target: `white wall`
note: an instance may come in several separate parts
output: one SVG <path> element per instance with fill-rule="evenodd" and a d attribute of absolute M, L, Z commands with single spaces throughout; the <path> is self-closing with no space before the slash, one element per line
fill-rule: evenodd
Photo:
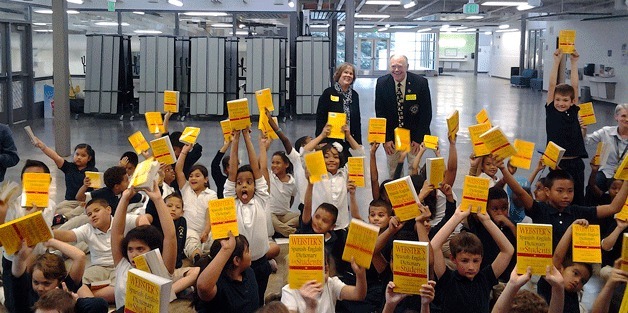
<path fill-rule="evenodd" d="M 492 41 L 489 76 L 491 76 L 510 79 L 510 67 L 519 67 L 519 58 L 520 48 L 519 50 L 521 32 L 508 32 L 500 33 L 494 32 L 492 36 Z"/>

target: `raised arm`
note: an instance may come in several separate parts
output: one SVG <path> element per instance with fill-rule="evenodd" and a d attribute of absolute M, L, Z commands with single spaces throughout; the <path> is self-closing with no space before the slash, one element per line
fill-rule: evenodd
<path fill-rule="evenodd" d="M 623 283 L 624 284 L 628 283 L 628 272 L 620 270 L 621 261 L 617 260 L 609 278 L 606 283 L 600 291 L 591 309 L 591 313 L 608 313 L 612 297 L 614 292 L 617 288 L 619 284 Z"/>
<path fill-rule="evenodd" d="M 231 151 L 230 154 L 229 163 L 228 180 L 232 182 L 236 181 L 237 174 L 238 160 L 238 153 L 239 143 L 241 131 L 234 131 L 232 137 Z"/>
<path fill-rule="evenodd" d="M 117 206 L 112 223 L 111 228 L 111 247 L 114 264 L 116 267 L 120 261 L 125 257 L 122 252 L 121 249 L 122 242 L 124 238 L 124 234 L 127 210 L 130 200 L 136 193 L 133 187 L 124 190 Z"/>
<path fill-rule="evenodd" d="M 371 190 L 373 199 L 380 199 L 379 181 L 377 164 L 376 155 L 377 150 L 380 144 L 378 143 L 370 143 L 370 168 Z"/>
<path fill-rule="evenodd" d="M 75 197 L 75 198 L 77 201 L 84 202 L 86 199 L 86 193 L 91 185 L 91 179 L 87 176 L 86 175 L 83 181 L 83 185 L 79 188 Z"/>
<path fill-rule="evenodd" d="M 574 51 L 570 56 L 571 71 L 570 80 L 571 86 L 573 87 L 574 91 L 574 99 L 576 104 L 579 103 L 579 83 L 578 64 L 579 56 L 578 52 L 574 49 Z"/>
<path fill-rule="evenodd" d="M 331 130 L 331 126 L 329 125 L 325 125 L 325 126 L 319 135 L 311 140 L 309 140 L 311 141 L 302 148 L 306 152 L 310 152 L 314 150 L 319 143 L 323 140 L 330 134 Z"/>
<path fill-rule="evenodd" d="M 531 195 L 526 192 L 520 185 L 512 175 L 505 165 L 504 165 L 503 160 L 496 162 L 503 176 L 502 180 L 506 183 L 520 200 L 524 206 L 525 210 L 528 211 L 533 207 L 534 201 Z"/>
<path fill-rule="evenodd" d="M 307 176 L 306 179 L 308 179 L 308 184 L 304 197 L 304 206 L 303 211 L 301 215 L 301 219 L 303 224 L 308 224 L 311 222 L 312 214 L 312 202 L 313 184 L 309 182 L 309 178 Z"/>
<path fill-rule="evenodd" d="M 576 224 L 584 226 L 588 226 L 588 222 L 585 218 L 576 220 L 570 225 L 561 238 L 554 251 L 553 258 L 552 257 L 553 265 L 561 272 L 563 268 L 563 263 L 565 259 L 571 248 L 572 234 L 573 228 L 573 224 Z"/>
<path fill-rule="evenodd" d="M 156 138 L 159 138 L 169 133 L 169 121 L 170 117 L 174 114 L 171 112 L 166 112 L 163 118 L 164 133 L 159 132 L 154 134 L 155 139 Z"/>
<path fill-rule="evenodd" d="M 532 186 L 537 177 L 538 173 L 545 169 L 546 166 L 545 165 L 542 160 L 542 157 L 540 157 L 538 161 L 537 165 L 528 178 L 528 182 L 530 186 Z"/>
<path fill-rule="evenodd" d="M 243 131 L 243 135 L 249 158 L 249 162 L 253 172 L 254 179 L 257 179 L 263 176 L 261 172 L 260 167 L 256 153 L 252 141 L 250 133 L 250 129 L 248 127 Z"/>
<path fill-rule="evenodd" d="M 53 230 L 54 238 L 56 239 L 63 242 L 77 242 L 77 237 L 73 230 L 67 230 L 55 229 Z"/>
<path fill-rule="evenodd" d="M 424 143 L 419 144 L 419 150 L 410 167 L 410 174 L 415 175 L 419 173 L 420 162 L 426 150 Z"/>
<path fill-rule="evenodd" d="M 457 173 L 457 153 L 456 140 L 456 136 L 449 136 L 449 151 L 447 163 L 447 167 L 444 176 L 443 185 L 447 184 L 453 187 Z"/>
<path fill-rule="evenodd" d="M 177 241 L 175 231 L 174 223 L 158 188 L 158 187 L 156 182 L 151 191 L 145 191 L 149 198 L 155 205 L 158 215 L 164 237 L 162 256 L 164 263 L 170 274 L 173 274 L 175 268 L 177 255 Z"/>
<path fill-rule="evenodd" d="M 596 199 L 598 199 L 605 193 L 597 186 L 596 181 L 596 176 L 598 172 L 600 166 L 599 165 L 595 165 L 592 163 L 590 163 L 591 171 L 588 181 L 588 186 L 590 190 L 594 195 Z"/>
<path fill-rule="evenodd" d="M 345 138 L 346 140 L 349 144 L 351 148 L 351 149 L 356 150 L 360 149 L 360 145 L 351 134 L 350 128 L 345 124 L 344 126 L 343 124 L 342 130 L 345 134 Z"/>
<path fill-rule="evenodd" d="M 223 172 L 221 168 L 221 163 L 222 159 L 227 151 L 230 147 L 231 143 L 231 141 L 224 141 L 222 146 L 217 152 L 210 165 L 212 178 L 213 178 L 216 183 L 217 183 L 216 177 L 221 176 L 223 176 Z"/>
<path fill-rule="evenodd" d="M 83 276 L 86 265 L 87 259 L 86 254 L 81 250 L 74 246 L 69 244 L 53 238 L 48 240 L 45 245 L 48 247 L 58 250 L 65 256 L 66 256 L 72 260 L 71 268 L 68 274 L 76 284 L 80 284 Z"/>
<path fill-rule="evenodd" d="M 182 189 L 185 185 L 187 181 L 187 177 L 185 175 L 184 170 L 185 162 L 187 155 L 193 147 L 191 145 L 185 144 L 182 148 L 176 163 L 175 166 L 175 175 L 177 183 L 179 187 L 179 189 Z"/>
<path fill-rule="evenodd" d="M 606 237 L 601 240 L 601 248 L 605 251 L 611 251 L 616 243 L 616 242 L 620 236 L 621 236 L 628 226 L 628 222 L 624 221 L 621 220 L 616 218 L 616 226 L 611 233 Z"/>
<path fill-rule="evenodd" d="M 259 160 L 259 166 L 260 170 L 268 185 L 268 190 L 270 193 L 270 181 L 269 177 L 268 164 L 267 165 L 268 159 L 267 150 L 272 140 L 264 134 L 260 133 L 259 144 L 260 151 Z"/>
<path fill-rule="evenodd" d="M 497 245 L 500 250 L 499 254 L 497 256 L 491 265 L 495 277 L 498 277 L 502 274 L 509 264 L 512 256 L 514 252 L 514 248 L 507 238 L 504 234 L 491 219 L 488 214 L 478 213 L 477 216 L 485 228 L 489 233 Z"/>
<path fill-rule="evenodd" d="M 277 135 L 282 143 L 286 152 L 286 154 L 290 154 L 293 148 L 292 144 L 288 138 L 277 124 L 272 117 L 271 112 L 269 112 L 267 108 L 266 111 L 266 116 L 267 114 L 269 124 L 273 130 Z"/>
<path fill-rule="evenodd" d="M 340 294 L 340 299 L 352 301 L 361 301 L 365 299 L 367 292 L 367 288 L 366 273 L 365 269 L 357 265 L 353 259 L 351 265 L 356 277 L 356 286 L 350 286 L 348 285 L 342 288 Z"/>
<path fill-rule="evenodd" d="M 438 232 L 431 241 L 431 245 L 434 253 L 434 271 L 437 278 L 441 278 L 446 270 L 446 266 L 444 257 L 442 251 L 442 247 L 443 245 L 459 223 L 464 219 L 469 216 L 470 212 L 470 208 L 462 212 L 459 207 L 454 214 Z"/>
<path fill-rule="evenodd" d="M 608 217 L 620 212 L 625 202 L 628 195 L 628 183 L 624 181 L 620 190 L 611 203 L 607 205 L 603 205 L 597 206 L 597 218 L 603 218 Z"/>
<path fill-rule="evenodd" d="M 496 302 L 491 313 L 508 313 L 511 311 L 512 303 L 516 295 L 522 286 L 526 284 L 531 278 L 531 268 L 528 268 L 526 273 L 522 275 L 517 275 L 517 267 L 515 266 L 511 273 L 510 278 L 504 289 L 499 297 Z"/>
<path fill-rule="evenodd" d="M 557 84 L 558 77 L 558 73 L 563 54 L 561 50 L 557 49 L 553 54 L 553 62 L 549 80 L 548 93 L 546 101 L 546 105 L 549 105 L 554 99 L 554 90 Z"/>
<path fill-rule="evenodd" d="M 54 161 L 56 166 L 60 169 L 63 165 L 65 160 L 55 152 L 55 151 L 48 147 L 37 137 L 35 137 L 34 140 L 33 145 L 38 148 L 47 156 Z"/>
<path fill-rule="evenodd" d="M 347 184 L 350 201 L 349 207 L 352 218 L 363 220 L 360 214 L 359 206 L 357 201 L 355 192 L 356 190 L 356 186 L 354 182 L 352 181 L 348 181 Z"/>
<path fill-rule="evenodd" d="M 232 233 L 229 230 L 229 238 L 221 240 L 221 249 L 211 261 L 207 267 L 202 271 L 197 280 L 197 290 L 199 298 L 204 301 L 210 301 L 217 295 L 217 288 L 216 284 L 222 272 L 225 265 L 229 262 L 231 262 L 230 258 L 236 246 L 236 240 Z"/>

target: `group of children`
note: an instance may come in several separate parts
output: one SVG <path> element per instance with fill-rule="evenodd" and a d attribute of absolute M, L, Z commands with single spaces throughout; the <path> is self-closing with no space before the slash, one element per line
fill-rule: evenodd
<path fill-rule="evenodd" d="M 345 145 L 329 140 L 329 125 L 315 138 L 305 136 L 292 143 L 266 111 L 270 125 L 286 150 L 272 153 L 268 171 L 270 139 L 261 134 L 257 153 L 249 128 L 234 132 L 218 151 L 209 169 L 198 163 L 203 146 L 179 143 L 180 131 L 169 134 L 177 159 L 175 166 L 162 164 L 153 187 L 140 191 L 128 184 L 139 161 L 136 153 L 126 152 L 118 164 L 104 171 L 104 187 L 94 190 L 84 172 L 96 171 L 95 152 L 87 143 L 76 146 L 72 163 L 63 159 L 36 137 L 33 143 L 65 173 L 66 199 L 58 205 L 51 201 L 47 208 L 21 207 L 19 198 L 11 203 L 0 203 L 0 222 L 9 221 L 40 209 L 47 223 L 55 225 L 54 239 L 30 248 L 24 243 L 16 255 L 2 255 L 5 306 L 12 312 L 27 312 L 54 309 L 60 312 L 107 312 L 110 304 L 123 311 L 128 271 L 135 267 L 134 257 L 158 248 L 173 282 L 172 289 L 178 297 L 190 297 L 197 312 L 580 312 L 581 289 L 594 274 L 592 264 L 571 262 L 571 225 L 602 224 L 603 268 L 600 275 L 607 280 L 591 312 L 612 312 L 616 301 L 621 299 L 628 273 L 619 269 L 622 235 L 627 230 L 628 222 L 612 217 L 622 209 L 628 195 L 628 185 L 620 180 L 611 181 L 607 193 L 590 184 L 585 198 L 583 158 L 587 156 L 582 137 L 587 133 L 577 117 L 577 74 L 571 86 L 551 84 L 546 107 L 548 138 L 567 150 L 559 168 L 536 180 L 543 167 L 541 161 L 528 180 L 515 177 L 516 168 L 496 156 L 470 157 L 470 175 L 491 178 L 486 213 L 473 213 L 457 205 L 458 199 L 453 191 L 458 165 L 455 135 L 448 137 L 449 147 L 445 174 L 440 186 L 430 185 L 420 161 L 427 150 L 423 144 L 410 167 L 410 176 L 417 193 L 420 216 L 402 223 L 395 215 L 384 185 L 403 174 L 402 162 L 390 179 L 379 181 L 376 154 L 380 144 L 370 143 L 368 173 L 372 196 L 365 221 L 380 228 L 370 268 L 341 260 L 351 218 L 362 219 L 356 184 L 348 178 L 347 157 L 367 155 L 344 125 Z M 325 282 L 309 281 L 297 290 L 286 285 L 272 302 L 264 297 L 270 275 L 276 268 L 280 249 L 272 237 L 287 237 L 293 234 L 323 234 L 325 239 Z M 397 293 L 392 279 L 395 260 L 391 259 L 393 239 L 430 242 L 429 283 L 417 287 L 418 296 Z M 553 263 L 533 289 L 531 269 L 517 269 L 516 244 L 518 222 L 549 224 L 553 226 Z M 225 197 L 235 197 L 239 235 L 213 241 L 208 211 L 209 201 Z M 314 150 L 322 150 L 328 177 L 312 184 L 302 156 Z M 51 172 L 42 161 L 27 160 L 22 172 Z M 240 141 L 244 141 L 249 163 L 241 166 L 238 156 Z M 86 242 L 91 261 L 86 268 L 86 254 L 76 242 Z M 577 68 L 578 53 L 571 54 L 572 68 Z M 554 82 L 559 67 L 555 65 L 552 74 Z M 591 177 L 596 177 L 597 166 L 592 166 Z M 563 54 L 555 52 L 555 64 Z M 210 188 L 210 173 L 216 188 Z M 67 269 L 64 257 L 72 261 Z"/>

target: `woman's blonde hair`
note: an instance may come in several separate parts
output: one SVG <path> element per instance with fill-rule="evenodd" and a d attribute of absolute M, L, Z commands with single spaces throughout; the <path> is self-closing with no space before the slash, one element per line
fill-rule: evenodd
<path fill-rule="evenodd" d="M 353 83 L 357 77 L 356 69 L 354 65 L 350 63 L 346 62 L 345 62 L 338 66 L 333 76 L 334 82 L 338 82 L 339 79 L 342 74 L 347 68 L 351 68 L 351 69 L 353 72 L 353 78 L 352 85 Z"/>

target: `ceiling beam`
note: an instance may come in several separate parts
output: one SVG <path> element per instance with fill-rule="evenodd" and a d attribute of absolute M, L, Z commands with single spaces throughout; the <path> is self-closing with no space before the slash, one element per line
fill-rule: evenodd
<path fill-rule="evenodd" d="M 338 3 L 337 7 L 336 5 L 336 10 L 339 11 L 341 10 L 343 5 L 344 5 L 345 0 L 340 0 Z M 351 0 L 349 1 L 353 1 L 355 0 Z"/>
<path fill-rule="evenodd" d="M 317 9 L 320 10 L 322 9 L 323 0 L 318 0 Z"/>
<path fill-rule="evenodd" d="M 406 19 L 411 18 L 420 12 L 429 7 L 439 2 L 441 0 L 434 0 L 421 7 L 409 14 L 410 15 L 405 16 Z"/>
<path fill-rule="evenodd" d="M 361 0 L 361 1 L 356 7 L 356 8 L 355 12 L 359 12 L 364 5 L 366 1 L 367 0 Z"/>

